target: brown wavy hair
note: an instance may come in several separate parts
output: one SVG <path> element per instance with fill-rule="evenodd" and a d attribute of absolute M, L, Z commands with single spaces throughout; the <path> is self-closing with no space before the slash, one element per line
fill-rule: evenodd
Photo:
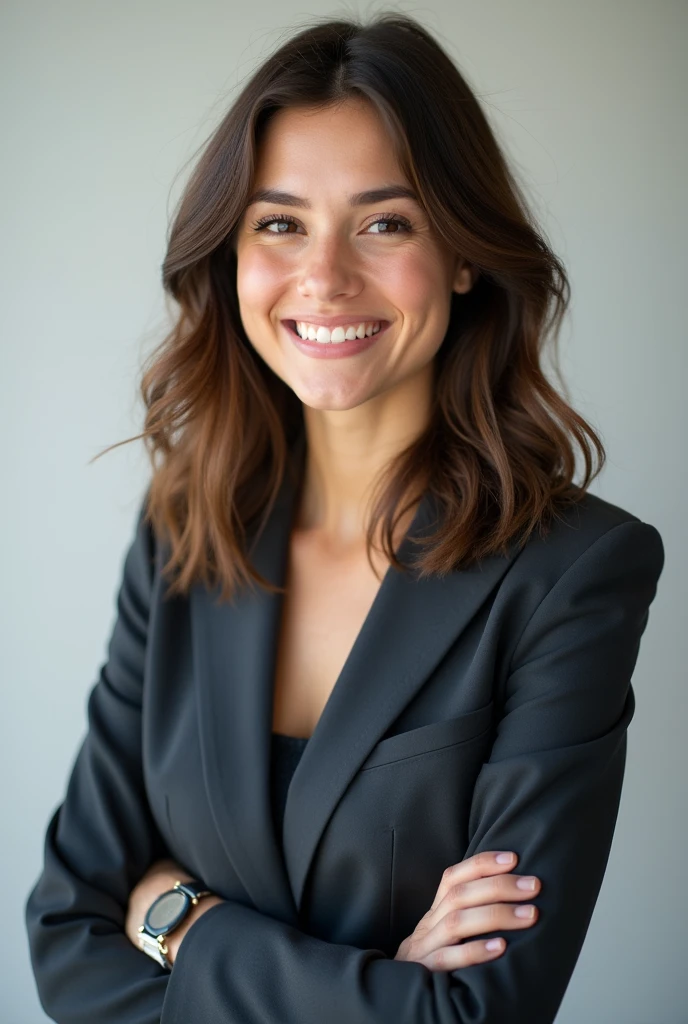
<path fill-rule="evenodd" d="M 196 579 L 221 588 L 221 598 L 231 599 L 241 583 L 256 583 L 272 592 L 284 592 L 257 572 L 248 560 L 247 530 L 270 515 L 285 472 L 293 472 L 290 454 L 304 426 L 302 402 L 255 352 L 242 327 L 236 291 L 235 230 L 250 197 L 257 145 L 273 113 L 288 106 L 327 106 L 350 97 L 367 98 L 376 108 L 390 134 L 399 163 L 416 192 L 435 233 L 479 272 L 470 292 L 452 294 L 449 327 L 434 361 L 434 400 L 427 429 L 389 463 L 377 484 L 366 536 L 368 559 L 378 530 L 387 560 L 403 571 L 393 544 L 397 522 L 427 487 L 441 512 L 441 527 L 424 541 L 413 565 L 420 575 L 443 574 L 524 541 L 536 527 L 544 534 L 560 508 L 581 498 L 607 458 L 599 436 L 562 396 L 568 394 L 558 364 L 558 334 L 571 294 L 563 265 L 546 242 L 474 93 L 442 46 L 415 19 L 396 13 L 381 13 L 367 23 L 330 17 L 313 19 L 260 64 L 206 142 L 175 210 L 162 269 L 163 287 L 178 306 L 174 326 L 145 362 L 140 389 L 146 408 L 144 432 L 121 443 L 143 438 L 153 471 L 145 502 L 147 519 L 171 547 L 165 574 L 177 573 L 169 592 L 184 594 Z M 561 394 L 548 382 L 540 362 L 549 340 Z M 575 443 L 583 451 L 584 475 L 575 485 Z"/>

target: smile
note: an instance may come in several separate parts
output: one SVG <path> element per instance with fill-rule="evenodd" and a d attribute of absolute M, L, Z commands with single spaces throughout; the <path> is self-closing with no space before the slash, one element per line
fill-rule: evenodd
<path fill-rule="evenodd" d="M 337 344 L 357 338 L 369 337 L 379 332 L 381 321 L 356 323 L 329 328 L 305 322 L 293 322 L 295 331 L 304 340 L 316 341 L 322 344 Z"/>
<path fill-rule="evenodd" d="M 317 358 L 332 358 L 353 356 L 373 346 L 390 325 L 390 321 L 361 322 L 338 326 L 331 329 L 323 326 L 288 320 L 281 321 L 294 345 L 304 354 Z"/>

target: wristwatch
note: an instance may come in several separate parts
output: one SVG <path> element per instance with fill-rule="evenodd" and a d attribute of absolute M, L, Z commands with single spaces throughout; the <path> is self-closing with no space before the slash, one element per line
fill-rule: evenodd
<path fill-rule="evenodd" d="M 138 937 L 140 948 L 168 971 L 173 968 L 167 956 L 168 950 L 163 938 L 177 928 L 190 912 L 192 905 L 196 905 L 203 896 L 213 894 L 199 879 L 183 882 L 176 880 L 173 888 L 163 893 L 153 901 L 145 916 L 143 925 L 138 928 Z"/>

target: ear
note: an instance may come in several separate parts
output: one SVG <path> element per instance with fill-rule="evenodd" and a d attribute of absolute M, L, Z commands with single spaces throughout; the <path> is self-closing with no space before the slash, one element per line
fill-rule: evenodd
<path fill-rule="evenodd" d="M 479 275 L 479 271 L 465 259 L 457 256 L 455 264 L 454 275 L 452 286 L 452 291 L 459 293 L 466 293 L 472 288 Z"/>

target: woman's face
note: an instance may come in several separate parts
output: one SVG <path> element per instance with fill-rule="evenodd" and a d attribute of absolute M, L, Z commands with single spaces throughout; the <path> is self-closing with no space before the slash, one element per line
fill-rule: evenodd
<path fill-rule="evenodd" d="M 280 110 L 267 125 L 258 153 L 252 197 L 259 191 L 276 190 L 293 198 L 266 195 L 248 204 L 237 230 L 237 288 L 241 316 L 248 338 L 259 355 L 308 407 L 321 410 L 345 410 L 402 396 L 408 401 L 431 380 L 432 361 L 446 333 L 452 291 L 467 292 L 472 284 L 472 269 L 448 250 L 433 233 L 418 201 L 408 196 L 385 198 L 365 196 L 352 203 L 355 194 L 396 186 L 411 188 L 399 167 L 380 117 L 367 101 L 349 100 L 323 110 L 301 107 Z M 335 316 L 346 320 L 327 345 L 315 340 L 301 342 L 294 330 L 294 321 L 313 325 L 311 333 Z M 360 326 L 381 323 L 380 332 L 360 340 Z M 331 336 L 320 330 L 320 340 Z"/>

